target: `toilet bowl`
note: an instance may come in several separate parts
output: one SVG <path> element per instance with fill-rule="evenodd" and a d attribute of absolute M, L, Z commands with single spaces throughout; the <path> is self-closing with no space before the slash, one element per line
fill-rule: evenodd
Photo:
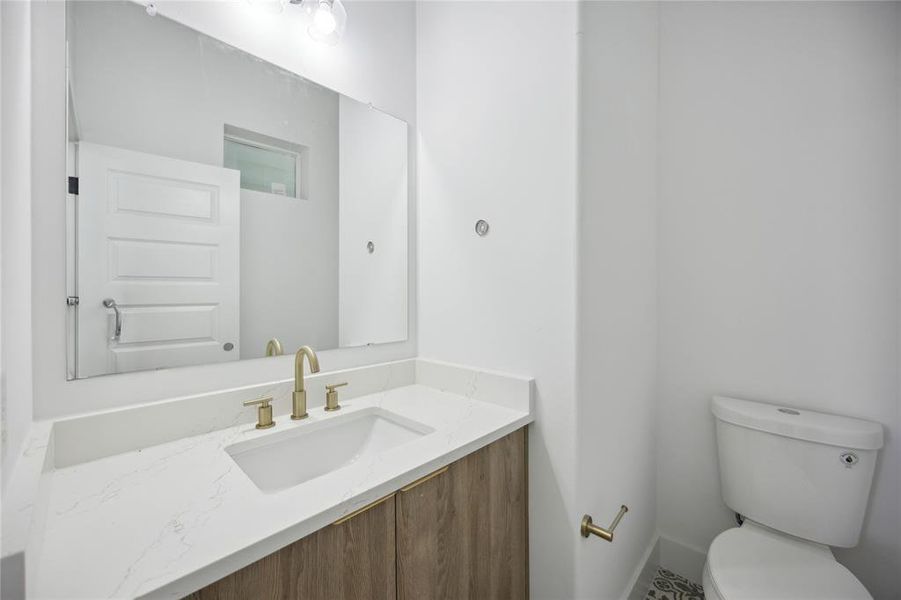
<path fill-rule="evenodd" d="M 872 596 L 848 569 L 836 561 L 829 547 L 788 536 L 747 520 L 741 526 L 724 531 L 715 538 L 710 547 L 704 568 L 702 581 L 706 600 L 872 600 Z"/>
<path fill-rule="evenodd" d="M 715 418 L 721 491 L 725 504 L 744 518 L 741 526 L 721 532 L 710 545 L 703 574 L 704 594 L 710 600 L 872 600 L 871 595 L 848 569 L 836 561 L 830 547 L 853 547 L 858 543 L 873 477 L 877 453 L 884 441 L 881 424 L 852 418 L 730 398 L 714 397 L 711 408 Z"/>

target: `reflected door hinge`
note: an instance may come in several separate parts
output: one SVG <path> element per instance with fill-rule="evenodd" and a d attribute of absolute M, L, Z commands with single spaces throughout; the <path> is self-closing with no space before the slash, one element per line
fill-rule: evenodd
<path fill-rule="evenodd" d="M 68 306 L 78 306 L 79 302 L 79 297 L 77 296 L 68 296 L 66 300 L 67 307 Z"/>
<path fill-rule="evenodd" d="M 70 176 L 68 179 L 68 193 L 74 195 L 79 195 L 79 178 Z"/>

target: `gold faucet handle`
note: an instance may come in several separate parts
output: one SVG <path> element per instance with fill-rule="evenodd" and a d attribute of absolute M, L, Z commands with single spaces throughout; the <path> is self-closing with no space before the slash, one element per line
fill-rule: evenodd
<path fill-rule="evenodd" d="M 262 407 L 270 406 L 269 405 L 273 399 L 273 396 L 264 396 L 259 398 L 251 400 L 247 400 L 242 403 L 244 407 L 260 404 L 262 409 Z"/>
<path fill-rule="evenodd" d="M 248 406 L 259 405 L 258 412 L 258 421 L 256 425 L 256 429 L 267 429 L 273 427 L 275 423 L 272 417 L 273 411 L 271 404 L 272 396 L 264 396 L 256 399 L 244 401 L 242 405 L 246 407 Z"/>
<path fill-rule="evenodd" d="M 326 397 L 326 402 L 325 411 L 335 411 L 341 408 L 338 402 L 338 393 L 335 389 L 348 385 L 346 382 L 336 384 L 326 385 L 327 392 Z"/>

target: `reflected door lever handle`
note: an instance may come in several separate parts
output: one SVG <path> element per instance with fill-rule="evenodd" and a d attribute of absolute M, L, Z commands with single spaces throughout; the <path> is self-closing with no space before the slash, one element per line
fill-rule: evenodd
<path fill-rule="evenodd" d="M 114 336 L 110 339 L 117 341 L 119 340 L 121 334 L 122 324 L 122 315 L 115 300 L 111 298 L 107 298 L 102 301 L 104 307 L 113 309 L 115 313 L 115 331 Z"/>

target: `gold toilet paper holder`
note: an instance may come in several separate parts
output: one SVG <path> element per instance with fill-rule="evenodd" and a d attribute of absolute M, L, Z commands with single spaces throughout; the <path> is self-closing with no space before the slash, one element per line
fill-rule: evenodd
<path fill-rule="evenodd" d="M 580 532 L 582 536 L 586 538 L 593 534 L 609 542 L 613 542 L 614 530 L 628 510 L 627 505 L 621 505 L 619 512 L 610 526 L 606 529 L 593 524 L 592 517 L 587 514 L 582 517 Z"/>

